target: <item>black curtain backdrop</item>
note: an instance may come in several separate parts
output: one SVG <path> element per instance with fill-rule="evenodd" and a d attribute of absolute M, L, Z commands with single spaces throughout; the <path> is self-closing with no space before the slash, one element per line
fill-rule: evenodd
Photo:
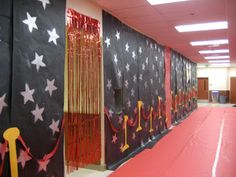
<path fill-rule="evenodd" d="M 61 125 L 63 116 L 64 80 L 65 36 L 65 18 L 66 0 L 37 1 L 27 0 L 14 0 L 12 4 L 10 0 L 1 0 L 0 3 L 0 49 L 1 53 L 0 60 L 0 99 L 5 99 L 7 106 L 3 108 L 0 114 L 0 139 L 2 143 L 2 133 L 6 128 L 15 126 L 19 128 L 22 137 L 34 158 L 30 157 L 26 152 L 21 143 L 17 142 L 17 149 L 19 176 L 26 177 L 32 176 L 44 177 L 49 176 L 60 177 L 64 177 L 63 140 L 63 136 L 60 136 Z M 50 153 L 56 145 L 60 138 L 60 143 L 56 152 L 52 158 L 46 158 L 46 155 Z M 6 159 L 5 164 L 4 177 L 10 177 L 8 165 L 10 160 Z M 44 158 L 48 160 L 41 160 Z"/>
<path fill-rule="evenodd" d="M 165 129 L 165 116 L 162 116 L 159 120 L 157 115 L 152 117 L 153 126 L 154 131 L 150 132 L 150 119 L 149 115 L 151 106 L 153 107 L 154 113 L 158 113 L 158 96 L 162 97 L 162 108 L 165 101 L 164 80 L 164 47 L 158 44 L 153 40 L 137 32 L 124 24 L 114 17 L 103 11 L 103 38 L 104 66 L 105 112 L 106 154 L 106 163 L 108 167 L 124 158 L 149 141 L 151 137 L 158 134 Z M 127 125 L 127 139 L 129 147 L 126 151 L 122 152 L 121 149 L 124 145 L 124 115 L 129 116 L 129 125 Z M 137 103 L 140 99 L 143 103 L 143 107 L 141 113 L 141 124 L 142 130 L 137 132 L 136 130 L 138 126 L 138 114 Z"/>
<path fill-rule="evenodd" d="M 172 50 L 171 55 L 171 81 L 172 103 L 172 123 L 173 123 L 184 117 L 197 108 L 197 99 L 193 96 L 195 90 L 196 92 L 197 84 L 197 71 L 196 64 L 192 62 L 188 59 L 180 54 Z"/>

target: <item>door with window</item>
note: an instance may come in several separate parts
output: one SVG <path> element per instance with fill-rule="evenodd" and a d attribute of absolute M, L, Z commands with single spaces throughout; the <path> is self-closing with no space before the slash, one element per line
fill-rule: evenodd
<path fill-rule="evenodd" d="M 202 99 L 207 100 L 208 98 L 208 78 L 198 78 L 198 99 Z"/>

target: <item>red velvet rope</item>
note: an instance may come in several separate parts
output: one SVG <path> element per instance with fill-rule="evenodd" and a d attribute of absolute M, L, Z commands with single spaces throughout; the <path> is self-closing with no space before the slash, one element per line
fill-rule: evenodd
<path fill-rule="evenodd" d="M 2 176 L 4 165 L 5 157 L 5 153 L 4 153 L 1 165 L 0 166 L 0 177 Z M 6 140 L 3 144 L 3 148 L 2 146 L 4 152 L 5 152 L 7 147 L 8 143 Z"/>

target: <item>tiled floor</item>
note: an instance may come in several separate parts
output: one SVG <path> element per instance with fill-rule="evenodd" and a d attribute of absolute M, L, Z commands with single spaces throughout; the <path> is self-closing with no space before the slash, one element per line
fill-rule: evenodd
<path fill-rule="evenodd" d="M 105 171 L 100 171 L 88 169 L 83 168 L 79 169 L 79 170 L 68 175 L 65 176 L 68 177 L 106 177 L 114 171 L 107 170 Z M 204 100 L 199 100 L 198 105 L 200 107 L 207 107 L 205 106 L 210 107 L 231 107 L 234 105 L 232 104 L 224 104 L 214 103 L 210 103 Z"/>

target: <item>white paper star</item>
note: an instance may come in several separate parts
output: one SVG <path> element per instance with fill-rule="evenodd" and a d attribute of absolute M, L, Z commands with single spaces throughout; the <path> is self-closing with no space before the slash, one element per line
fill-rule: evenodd
<path fill-rule="evenodd" d="M 125 80 L 125 87 L 128 88 L 129 82 L 128 84 L 128 80 Z"/>
<path fill-rule="evenodd" d="M 148 66 L 149 61 L 148 57 L 146 57 L 146 63 Z"/>
<path fill-rule="evenodd" d="M 50 1 L 48 0 L 37 0 L 41 2 L 44 9 L 45 11 L 46 7 L 46 4 L 50 4 Z"/>
<path fill-rule="evenodd" d="M 0 97 L 0 116 L 2 112 L 2 111 L 4 107 L 7 107 L 7 105 L 5 101 L 6 93 L 4 94 Z"/>
<path fill-rule="evenodd" d="M 127 73 L 130 69 L 130 66 L 127 62 L 126 67 Z"/>
<path fill-rule="evenodd" d="M 129 99 L 127 102 L 127 107 L 130 108 L 131 107 L 131 103 Z"/>
<path fill-rule="evenodd" d="M 141 73 L 139 76 L 139 80 L 143 81 L 141 80 L 143 80 L 143 75 Z"/>
<path fill-rule="evenodd" d="M 36 21 L 37 17 L 31 17 L 31 16 L 27 11 L 27 19 L 23 20 L 22 22 L 27 25 L 28 25 L 28 28 L 31 33 L 32 33 L 32 32 L 34 28 L 37 29 L 38 29 L 37 24 L 36 26 Z"/>
<path fill-rule="evenodd" d="M 49 35 L 49 40 L 48 41 L 49 43 L 52 42 L 56 45 L 57 45 L 57 40 L 60 36 L 56 33 L 56 29 L 54 28 L 53 27 L 52 31 L 48 30 L 47 31 Z"/>
<path fill-rule="evenodd" d="M 153 86 L 153 79 L 151 77 L 150 82 Z"/>
<path fill-rule="evenodd" d="M 134 50 L 132 53 L 132 58 L 135 59 L 136 55 Z"/>
<path fill-rule="evenodd" d="M 117 54 L 114 54 L 114 61 L 116 64 L 117 66 L 118 63 Z"/>
<path fill-rule="evenodd" d="M 152 67 L 152 70 L 155 70 L 155 65 L 153 63 Z"/>
<path fill-rule="evenodd" d="M 111 80 L 107 80 L 107 84 L 106 87 L 110 90 L 112 86 Z"/>
<path fill-rule="evenodd" d="M 25 87 L 25 91 L 20 92 L 20 93 L 24 98 L 24 104 L 25 104 L 29 101 L 34 102 L 33 95 L 33 94 L 35 91 L 35 89 L 30 90 L 29 86 L 26 82 Z"/>
<path fill-rule="evenodd" d="M 116 134 L 115 133 L 112 137 L 112 143 L 116 143 L 117 139 L 118 139 Z"/>
<path fill-rule="evenodd" d="M 139 47 L 139 54 L 142 54 L 142 47 Z"/>
<path fill-rule="evenodd" d="M 46 67 L 46 65 L 43 61 L 43 57 L 45 56 L 41 55 L 40 56 L 36 53 L 38 52 L 35 52 L 35 59 L 30 63 L 36 65 L 37 73 L 39 71 L 40 67 Z"/>
<path fill-rule="evenodd" d="M 55 79 L 54 79 L 51 81 L 47 79 L 47 85 L 45 89 L 45 91 L 49 91 L 49 95 L 52 96 L 53 91 L 57 90 L 57 87 L 54 85 Z"/>
<path fill-rule="evenodd" d="M 132 87 L 131 92 L 131 96 L 134 96 L 135 92 L 135 91 Z"/>
<path fill-rule="evenodd" d="M 133 81 L 135 84 L 137 80 L 137 76 L 135 74 L 133 77 Z"/>
<path fill-rule="evenodd" d="M 125 49 L 128 53 L 129 51 L 129 44 L 127 42 L 125 46 L 126 49 Z"/>
<path fill-rule="evenodd" d="M 106 37 L 105 44 L 106 42 L 107 49 L 110 45 L 110 38 Z"/>
<path fill-rule="evenodd" d="M 148 86 L 148 84 L 146 80 L 144 85 L 146 89 Z"/>
<path fill-rule="evenodd" d="M 116 35 L 117 40 L 121 39 L 120 38 L 120 32 L 117 31 L 115 37 Z"/>
<path fill-rule="evenodd" d="M 118 73 L 117 74 L 120 79 L 122 76 L 121 72 L 118 68 Z"/>
<path fill-rule="evenodd" d="M 56 120 L 52 119 L 52 122 L 50 126 L 49 127 L 52 131 L 52 132 L 54 136 L 55 132 L 59 132 L 59 127 L 58 129 L 59 124 L 59 120 L 55 121 Z"/>
<path fill-rule="evenodd" d="M 39 120 L 43 121 L 42 113 L 43 113 L 45 108 L 44 107 L 40 108 L 39 107 L 36 103 L 36 105 L 35 110 L 31 111 L 31 112 L 34 116 L 34 123 L 35 123 Z"/>
<path fill-rule="evenodd" d="M 114 112 L 110 109 L 109 109 L 108 113 L 109 111 L 109 117 L 112 117 Z"/>

